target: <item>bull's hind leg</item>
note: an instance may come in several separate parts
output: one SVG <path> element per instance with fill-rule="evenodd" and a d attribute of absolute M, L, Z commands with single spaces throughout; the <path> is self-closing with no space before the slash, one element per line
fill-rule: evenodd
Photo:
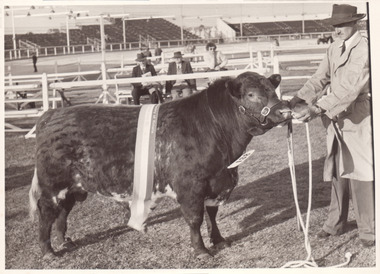
<path fill-rule="evenodd" d="M 210 238 L 210 242 L 215 246 L 222 247 L 226 246 L 230 246 L 230 242 L 226 241 L 221 235 L 216 222 L 216 217 L 218 210 L 218 206 L 206 206 L 206 212 L 207 212 L 206 216 L 206 220 L 208 232 Z"/>
<path fill-rule="evenodd" d="M 57 206 L 53 203 L 52 199 L 50 199 L 42 195 L 38 202 L 38 207 L 40 212 L 39 217 L 39 244 L 44 258 L 55 254 L 51 245 L 51 236 L 52 226 L 57 217 L 59 213 Z"/>
<path fill-rule="evenodd" d="M 73 194 L 68 194 L 64 200 L 60 201 L 59 206 L 60 211 L 57 219 L 56 224 L 57 238 L 58 242 L 62 248 L 70 248 L 75 246 L 72 242 L 72 240 L 68 237 L 66 237 L 67 225 L 67 218 L 70 212 L 75 204 L 75 198 Z"/>
<path fill-rule="evenodd" d="M 67 219 L 69 214 L 74 206 L 76 201 L 80 201 L 80 202 L 84 201 L 87 197 L 87 192 L 82 189 L 73 187 L 67 194 L 64 199 L 59 201 L 59 214 L 56 222 L 57 238 L 60 245 L 64 248 L 70 248 L 75 246 L 71 239 L 66 236 L 67 226 Z"/>

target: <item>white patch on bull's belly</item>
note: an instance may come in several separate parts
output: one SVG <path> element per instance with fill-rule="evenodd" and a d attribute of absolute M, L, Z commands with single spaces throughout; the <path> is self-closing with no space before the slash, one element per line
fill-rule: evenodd
<path fill-rule="evenodd" d="M 130 203 L 132 199 L 132 196 L 128 194 L 118 193 L 112 192 L 111 194 L 113 199 L 119 202 L 121 202 L 126 203 L 126 202 Z"/>
<path fill-rule="evenodd" d="M 66 197 L 66 193 L 68 192 L 68 188 L 64 188 L 66 189 L 63 189 L 59 192 L 57 196 L 53 196 L 52 199 L 54 204 L 57 205 L 58 205 L 58 204 L 60 200 L 64 200 Z"/>
<path fill-rule="evenodd" d="M 153 209 L 155 208 L 161 199 L 165 197 L 169 197 L 175 199 L 175 200 L 177 199 L 177 195 L 170 186 L 171 185 L 167 185 L 165 188 L 165 192 L 161 192 L 157 190 L 155 193 L 152 193 L 151 200 L 151 204 L 150 208 Z"/>
<path fill-rule="evenodd" d="M 177 198 L 177 195 L 169 185 L 167 185 L 164 192 L 161 192 L 157 190 L 156 193 L 152 192 L 151 199 L 151 204 L 150 208 L 152 208 L 156 207 L 158 203 L 161 199 L 165 197 L 169 197 L 175 199 Z M 132 195 L 130 195 L 126 193 L 120 193 L 112 192 L 111 195 L 113 196 L 109 197 L 119 202 L 125 203 L 129 203 L 130 206 L 132 202 Z M 104 196 L 104 195 L 98 192 L 96 193 L 99 195 Z M 106 196 L 104 197 L 108 197 L 110 196 Z"/>
<path fill-rule="evenodd" d="M 152 193 L 152 198 L 150 199 L 154 200 L 165 197 L 169 197 L 175 199 L 177 198 L 177 195 L 170 186 L 171 185 L 167 185 L 165 188 L 165 192 L 161 192 L 157 190 L 156 193 Z"/>
<path fill-rule="evenodd" d="M 225 202 L 225 200 L 211 199 L 206 199 L 204 203 L 205 206 L 219 206 L 224 204 Z"/>

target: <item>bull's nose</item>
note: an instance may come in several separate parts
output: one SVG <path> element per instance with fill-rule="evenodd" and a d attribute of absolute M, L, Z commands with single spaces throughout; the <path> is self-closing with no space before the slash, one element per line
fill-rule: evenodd
<path fill-rule="evenodd" d="M 291 114 L 291 110 L 288 108 L 283 108 L 285 109 L 281 109 L 280 112 L 285 119 L 290 119 L 292 118 Z"/>

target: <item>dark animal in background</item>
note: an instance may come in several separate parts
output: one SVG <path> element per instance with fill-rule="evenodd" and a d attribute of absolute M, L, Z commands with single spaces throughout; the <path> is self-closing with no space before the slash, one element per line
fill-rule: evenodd
<path fill-rule="evenodd" d="M 330 35 L 331 36 L 322 37 L 318 38 L 317 42 L 318 46 L 320 43 L 326 44 L 335 42 L 334 41 L 334 40 L 332 36 Z"/>
<path fill-rule="evenodd" d="M 280 75 L 273 75 L 268 78 L 252 72 L 246 72 L 233 79 L 220 79 L 205 90 L 183 99 L 167 102 L 160 106 L 156 133 L 154 182 L 152 198 L 152 208 L 158 198 L 167 195 L 176 199 L 180 205 L 183 216 L 190 228 L 191 242 L 197 257 L 210 256 L 201 236 L 200 229 L 205 213 L 210 239 L 214 245 L 224 245 L 229 243 L 221 236 L 215 220 L 219 205 L 228 198 L 238 181 L 238 167 L 230 169 L 226 168 L 242 155 L 253 136 L 263 134 L 276 125 L 287 122 L 291 117 L 286 104 L 278 99 L 275 90 L 281 80 Z M 83 105 L 47 111 L 38 121 L 36 131 L 36 168 L 30 191 L 31 214 L 39 209 L 39 243 L 43 254 L 49 257 L 54 254 L 50 241 L 52 226 L 55 221 L 58 239 L 62 244 L 71 242 L 66 238 L 67 218 L 76 201 L 85 201 L 88 191 L 115 198 L 120 201 L 129 201 L 132 192 L 137 121 L 140 107 L 136 106 Z"/>
<path fill-rule="evenodd" d="M 20 110 L 23 108 L 22 105 L 28 106 L 30 108 L 36 108 L 35 102 L 30 102 L 26 104 L 27 105 L 23 104 L 17 103 L 17 107 L 19 111 Z M 16 93 L 18 98 L 25 99 L 27 99 L 27 92 L 23 91 L 24 92 L 18 92 Z"/>

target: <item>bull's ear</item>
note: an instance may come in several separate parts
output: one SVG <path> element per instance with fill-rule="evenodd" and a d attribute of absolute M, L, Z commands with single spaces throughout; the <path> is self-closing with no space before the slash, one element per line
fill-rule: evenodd
<path fill-rule="evenodd" d="M 240 92 L 241 86 L 241 82 L 235 79 L 229 79 L 225 84 L 226 88 L 230 93 L 233 96 L 239 98 L 241 97 L 241 90 Z"/>
<path fill-rule="evenodd" d="M 274 74 L 272 75 L 271 75 L 268 79 L 274 87 L 275 88 L 277 88 L 281 81 L 281 75 L 279 74 Z"/>

